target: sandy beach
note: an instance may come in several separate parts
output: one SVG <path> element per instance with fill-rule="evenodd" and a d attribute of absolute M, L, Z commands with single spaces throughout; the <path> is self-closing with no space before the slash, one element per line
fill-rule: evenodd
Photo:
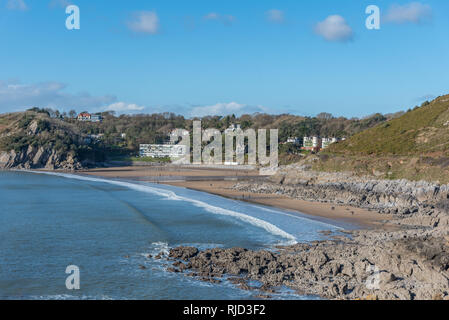
<path fill-rule="evenodd" d="M 164 181 L 174 177 L 184 180 L 191 179 L 220 177 L 227 178 L 240 178 L 259 177 L 259 171 L 257 170 L 218 169 L 194 167 L 174 166 L 127 166 L 123 167 L 98 168 L 81 171 L 78 172 L 89 175 L 101 176 L 111 178 L 127 178 L 131 179 L 136 178 L 146 180 Z"/>
<path fill-rule="evenodd" d="M 339 222 L 352 224 L 362 228 L 368 228 L 387 227 L 384 222 L 392 217 L 383 215 L 376 212 L 358 208 L 314 202 L 310 202 L 291 198 L 277 194 L 262 194 L 237 191 L 232 189 L 233 185 L 238 181 L 244 180 L 261 179 L 257 170 L 247 170 L 247 171 L 228 169 L 216 169 L 181 167 L 157 166 L 150 166 L 146 167 L 128 167 L 100 168 L 83 171 L 79 173 L 107 178 L 128 179 L 153 182 L 187 188 L 233 199 L 243 201 L 295 211 L 318 218 L 330 219 Z"/>

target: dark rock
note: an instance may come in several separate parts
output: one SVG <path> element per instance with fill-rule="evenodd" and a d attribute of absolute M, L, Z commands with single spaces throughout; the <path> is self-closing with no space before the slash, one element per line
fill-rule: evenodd
<path fill-rule="evenodd" d="M 179 247 L 170 250 L 169 257 L 186 261 L 190 259 L 198 254 L 198 249 L 193 247 Z"/>

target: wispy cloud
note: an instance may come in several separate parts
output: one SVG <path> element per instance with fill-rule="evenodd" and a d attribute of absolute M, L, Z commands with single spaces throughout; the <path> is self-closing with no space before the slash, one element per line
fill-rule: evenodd
<path fill-rule="evenodd" d="M 137 33 L 152 34 L 156 34 L 159 32 L 160 26 L 159 18 L 156 12 L 152 11 L 138 11 L 140 12 L 135 12 L 130 20 L 128 20 L 127 25 L 130 30 Z"/>
<path fill-rule="evenodd" d="M 351 41 L 354 35 L 352 28 L 348 25 L 346 21 L 342 16 L 338 15 L 331 15 L 324 20 L 316 24 L 315 28 L 315 32 L 319 35 L 323 37 L 327 41 L 340 42 L 344 42 Z"/>
<path fill-rule="evenodd" d="M 278 24 L 286 22 L 285 21 L 285 15 L 283 11 L 277 9 L 273 9 L 266 12 L 266 20 L 272 23 L 278 23 Z"/>
<path fill-rule="evenodd" d="M 213 21 L 219 21 L 226 25 L 231 25 L 236 21 L 236 17 L 231 15 L 221 15 L 217 13 L 213 12 L 211 12 L 204 16 L 205 21 L 206 20 Z"/>
<path fill-rule="evenodd" d="M 208 115 L 213 116 L 217 115 L 222 116 L 234 114 L 237 116 L 244 114 L 249 114 L 259 112 L 264 112 L 267 110 L 262 106 L 252 106 L 244 104 L 240 104 L 235 102 L 231 102 L 229 103 L 218 103 L 214 105 L 204 106 L 197 106 L 192 109 L 190 113 L 191 117 L 203 117 Z"/>
<path fill-rule="evenodd" d="M 118 113 L 132 113 L 142 111 L 146 108 L 144 106 L 140 106 L 136 104 L 132 104 L 123 102 L 117 102 L 112 104 L 111 104 L 103 108 L 102 107 L 103 111 L 114 111 Z"/>
<path fill-rule="evenodd" d="M 409 23 L 419 24 L 430 21 L 432 18 L 433 13 L 430 5 L 419 3 L 421 2 L 413 2 L 408 4 L 402 5 L 395 4 L 390 7 L 384 19 L 387 22 L 400 24 Z"/>
<path fill-rule="evenodd" d="M 59 82 L 46 82 L 31 84 L 23 84 L 19 82 L 4 81 L 0 81 L 0 112 L 18 111 L 32 107 L 49 108 L 56 108 L 62 110 L 77 109 L 89 109 L 96 108 L 116 102 L 117 98 L 113 95 L 97 96 L 93 96 L 88 93 L 84 92 L 73 94 L 65 92 L 66 85 Z"/>
<path fill-rule="evenodd" d="M 7 4 L 6 5 L 7 9 L 13 10 L 17 10 L 22 11 L 28 10 L 28 7 L 24 0 L 8 0 Z"/>

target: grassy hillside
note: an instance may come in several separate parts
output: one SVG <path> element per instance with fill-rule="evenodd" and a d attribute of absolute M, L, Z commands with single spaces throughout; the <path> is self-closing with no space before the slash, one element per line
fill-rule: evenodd
<path fill-rule="evenodd" d="M 398 156 L 411 155 L 417 155 L 437 157 L 449 155 L 449 95 L 437 98 L 433 101 L 406 113 L 400 117 L 381 124 L 375 127 L 356 134 L 346 141 L 332 146 L 328 152 L 339 154 L 360 155 L 394 155 Z"/>
<path fill-rule="evenodd" d="M 350 171 L 360 175 L 371 175 L 379 178 L 394 179 L 424 180 L 445 183 L 449 183 L 449 95 L 440 97 L 429 103 L 425 103 L 421 106 L 409 111 L 399 118 L 393 119 L 356 134 L 343 142 L 335 144 L 320 154 L 319 159 L 307 159 L 315 170 L 337 172 Z"/>

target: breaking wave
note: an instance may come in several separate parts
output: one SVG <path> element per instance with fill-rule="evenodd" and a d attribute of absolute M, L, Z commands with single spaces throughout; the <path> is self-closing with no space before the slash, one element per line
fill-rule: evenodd
<path fill-rule="evenodd" d="M 160 196 L 168 200 L 189 202 L 196 206 L 214 214 L 233 217 L 256 227 L 261 228 L 270 233 L 288 240 L 285 244 L 293 244 L 297 243 L 296 238 L 292 235 L 272 224 L 264 220 L 253 217 L 249 215 L 215 206 L 199 200 L 192 199 L 177 195 L 174 191 L 160 189 L 155 187 L 122 181 L 98 178 L 65 173 L 53 172 L 45 172 L 28 170 L 26 172 L 56 176 L 65 178 L 92 182 L 105 183 L 123 187 L 140 192 L 148 193 Z"/>

